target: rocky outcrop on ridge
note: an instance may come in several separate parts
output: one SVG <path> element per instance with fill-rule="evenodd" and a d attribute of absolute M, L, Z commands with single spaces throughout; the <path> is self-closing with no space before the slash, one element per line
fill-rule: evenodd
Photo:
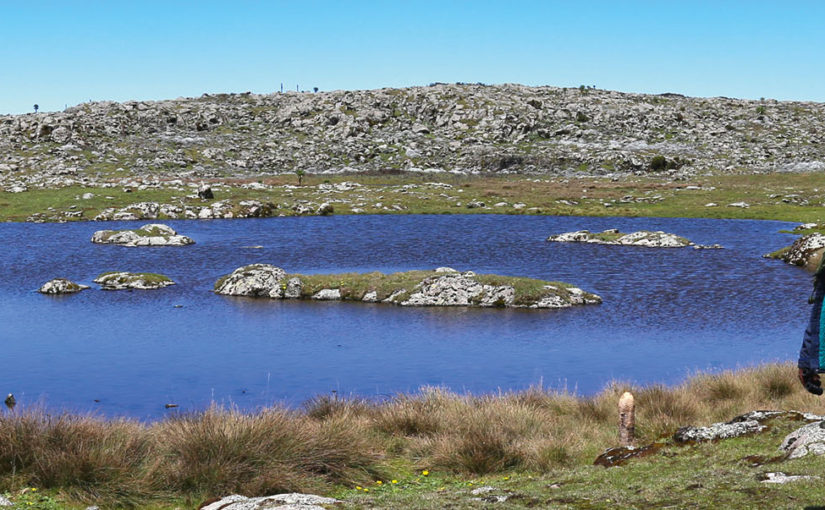
<path fill-rule="evenodd" d="M 89 286 L 78 284 L 70 280 L 63 278 L 56 278 L 44 283 L 38 290 L 39 293 L 50 295 L 73 294 L 89 288 Z"/>
<path fill-rule="evenodd" d="M 629 233 L 623 233 L 616 229 L 611 229 L 598 233 L 592 233 L 586 230 L 548 236 L 547 241 L 556 242 L 577 242 L 611 245 L 637 246 L 667 248 L 694 246 L 692 242 L 685 238 L 661 231 L 640 231 Z"/>
<path fill-rule="evenodd" d="M 106 230 L 96 231 L 91 238 L 91 242 L 99 244 L 114 244 L 131 247 L 142 246 L 182 246 L 194 244 L 193 240 L 186 236 L 178 235 L 176 231 L 167 225 L 159 224 L 147 224 L 135 230 Z"/>
<path fill-rule="evenodd" d="M 564 308 L 576 305 L 601 303 L 601 297 L 566 284 L 521 278 L 479 275 L 469 271 L 461 273 L 448 268 L 440 268 L 435 271 L 415 271 L 386 275 L 379 273 L 332 275 L 289 275 L 281 268 L 267 264 L 254 264 L 239 268 L 218 280 L 214 287 L 217 294 L 236 296 L 265 297 L 277 299 L 349 300 L 390 303 L 405 306 L 457 306 L 547 308 Z"/>
<path fill-rule="evenodd" d="M 267 175 L 303 171 L 310 173 L 436 171 L 467 173 L 540 173 L 558 175 L 606 175 L 655 172 L 686 176 L 707 171 L 806 172 L 825 170 L 825 105 L 820 103 L 685 97 L 678 94 L 645 95 L 584 88 L 531 87 L 519 85 L 435 84 L 426 87 L 309 93 L 220 94 L 160 101 L 94 102 L 81 104 L 62 111 L 0 116 L 0 189 L 15 192 L 41 187 L 121 185 L 123 174 L 150 179 L 143 186 L 162 185 L 166 179 Z"/>
<path fill-rule="evenodd" d="M 259 497 L 247 497 L 239 495 L 231 495 L 198 508 L 202 510 L 256 510 L 260 509 L 275 510 L 324 510 L 329 505 L 344 503 L 337 499 L 308 494 L 293 493 Z"/>
<path fill-rule="evenodd" d="M 172 280 L 163 275 L 152 273 L 107 272 L 100 275 L 93 281 L 101 286 L 101 290 L 125 290 L 129 289 L 146 290 L 153 290 L 176 284 Z"/>

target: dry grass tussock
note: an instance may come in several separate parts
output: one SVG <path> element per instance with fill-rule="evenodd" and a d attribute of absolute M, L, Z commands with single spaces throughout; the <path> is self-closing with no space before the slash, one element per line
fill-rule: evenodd
<path fill-rule="evenodd" d="M 538 388 L 486 396 L 459 395 L 436 388 L 426 388 L 416 395 L 402 395 L 387 402 L 321 397 L 310 400 L 300 411 L 276 407 L 253 413 L 214 407 L 198 413 L 173 417 L 151 424 L 73 415 L 50 415 L 41 409 L 25 410 L 0 416 L 0 490 L 14 490 L 24 486 L 57 488 L 77 501 L 139 506 L 143 502 L 172 495 L 196 499 L 233 493 L 256 495 L 287 491 L 321 491 L 336 484 L 361 483 L 394 474 L 399 465 L 475 474 L 517 470 L 542 471 L 591 462 L 603 449 L 617 444 L 617 401 L 626 389 L 635 393 L 637 412 L 637 432 L 640 442 L 652 441 L 686 425 L 703 425 L 726 420 L 753 409 L 794 409 L 825 414 L 825 401 L 807 394 L 795 379 L 795 368 L 789 364 L 772 364 L 735 371 L 695 375 L 677 387 L 649 386 L 644 388 L 615 382 L 592 398 Z"/>

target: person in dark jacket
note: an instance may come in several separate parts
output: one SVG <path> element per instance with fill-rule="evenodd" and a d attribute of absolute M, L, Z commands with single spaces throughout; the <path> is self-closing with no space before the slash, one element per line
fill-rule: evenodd
<path fill-rule="evenodd" d="M 804 334 L 798 362 L 798 378 L 808 392 L 818 395 L 824 394 L 819 374 L 825 372 L 825 318 L 823 307 L 825 303 L 825 254 L 823 254 L 814 277 L 814 290 L 809 300 L 813 305 L 808 325 Z"/>

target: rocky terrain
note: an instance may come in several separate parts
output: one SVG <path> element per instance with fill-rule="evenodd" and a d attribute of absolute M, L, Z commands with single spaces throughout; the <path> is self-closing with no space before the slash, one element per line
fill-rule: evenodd
<path fill-rule="evenodd" d="M 250 178 L 285 173 L 399 172 L 530 173 L 561 175 L 618 175 L 632 173 L 666 173 L 677 177 L 705 172 L 801 172 L 825 170 L 825 105 L 819 103 L 686 97 L 676 94 L 645 95 L 584 88 L 530 87 L 518 85 L 435 84 L 427 87 L 309 93 L 221 94 L 161 101 L 99 102 L 84 103 L 59 112 L 0 116 L 0 188 L 14 193 L 40 187 L 84 186 L 183 187 L 192 179 L 236 177 Z"/>
<path fill-rule="evenodd" d="M 446 267 L 430 271 L 412 271 L 387 275 L 380 273 L 329 275 L 289 275 L 281 268 L 267 264 L 253 264 L 241 267 L 219 279 L 214 286 L 216 294 L 234 296 L 265 297 L 276 299 L 308 299 L 325 301 L 350 300 L 372 303 L 378 302 L 409 306 L 463 306 L 541 308 L 564 308 L 577 305 L 602 303 L 600 297 L 567 284 L 522 278 L 479 275 L 469 271 L 463 273 Z"/>

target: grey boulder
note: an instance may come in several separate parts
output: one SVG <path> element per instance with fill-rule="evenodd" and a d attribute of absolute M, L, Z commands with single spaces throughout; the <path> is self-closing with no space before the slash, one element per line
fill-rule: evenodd
<path fill-rule="evenodd" d="M 44 283 L 37 291 L 43 294 L 53 295 L 70 294 L 76 293 L 89 288 L 89 286 L 78 284 L 67 279 L 63 278 L 56 278 Z"/>

